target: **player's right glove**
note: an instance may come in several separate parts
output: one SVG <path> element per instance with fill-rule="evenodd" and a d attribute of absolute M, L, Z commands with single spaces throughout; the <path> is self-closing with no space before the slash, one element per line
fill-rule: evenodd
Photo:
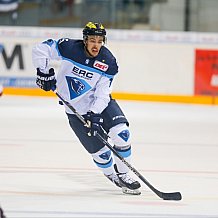
<path fill-rule="evenodd" d="M 37 75 L 36 84 L 42 89 L 46 91 L 50 91 L 54 86 L 55 88 L 56 82 L 54 69 L 52 68 L 49 69 L 49 73 L 42 73 L 38 67 L 37 69 Z"/>

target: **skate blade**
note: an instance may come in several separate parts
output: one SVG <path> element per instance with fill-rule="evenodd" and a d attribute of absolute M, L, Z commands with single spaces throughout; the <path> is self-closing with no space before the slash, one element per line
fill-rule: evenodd
<path fill-rule="evenodd" d="M 122 191 L 124 194 L 135 195 L 140 195 L 141 193 L 139 189 L 132 190 L 127 188 L 128 187 L 122 187 Z"/>

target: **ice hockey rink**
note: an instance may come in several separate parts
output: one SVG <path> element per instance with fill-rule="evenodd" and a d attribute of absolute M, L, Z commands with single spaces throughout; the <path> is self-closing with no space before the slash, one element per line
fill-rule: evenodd
<path fill-rule="evenodd" d="M 68 124 L 63 107 L 58 104 L 57 98 L 51 97 L 31 97 L 3 95 L 0 99 L 0 205 L 4 210 L 7 218 L 58 218 L 81 217 L 115 217 L 182 218 L 218 218 L 218 106 L 168 103 L 158 103 L 130 101 L 119 101 L 120 104 L 129 120 L 132 133 L 132 145 L 133 155 L 131 164 L 157 189 L 164 192 L 180 191 L 183 197 L 182 201 L 164 201 L 155 194 L 141 181 L 141 189 L 142 193 L 139 197 L 122 194 L 121 190 L 115 186 L 103 176 L 74 135 Z M 132 174 L 134 178 L 138 177 Z"/>

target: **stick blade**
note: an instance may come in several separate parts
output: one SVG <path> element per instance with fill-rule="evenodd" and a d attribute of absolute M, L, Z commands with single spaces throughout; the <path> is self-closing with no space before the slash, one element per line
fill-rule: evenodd
<path fill-rule="evenodd" d="M 178 201 L 182 199 L 182 196 L 180 192 L 174 192 L 172 193 L 162 193 L 162 196 L 163 200 L 173 200 Z"/>

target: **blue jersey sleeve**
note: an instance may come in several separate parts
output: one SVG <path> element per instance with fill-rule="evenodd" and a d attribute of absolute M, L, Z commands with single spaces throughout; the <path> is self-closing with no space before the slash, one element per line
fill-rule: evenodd
<path fill-rule="evenodd" d="M 106 47 L 102 47 L 102 50 L 100 55 L 102 55 L 102 59 L 104 60 L 105 64 L 109 65 L 108 66 L 108 68 L 106 72 L 104 73 L 107 74 L 111 76 L 113 76 L 117 74 L 118 72 L 118 67 L 116 59 L 113 55 Z"/>

